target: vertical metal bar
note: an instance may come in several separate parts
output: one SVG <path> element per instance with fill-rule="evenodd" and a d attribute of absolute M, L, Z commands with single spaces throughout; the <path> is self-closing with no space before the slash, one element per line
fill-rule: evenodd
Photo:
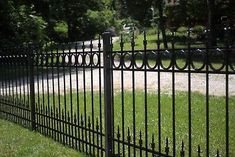
<path fill-rule="evenodd" d="M 229 53 L 230 55 L 229 47 L 230 43 L 229 42 L 229 28 L 226 28 L 225 30 L 225 34 L 227 38 L 226 41 L 226 49 L 225 56 L 226 72 L 226 79 L 225 81 L 226 87 L 225 86 L 226 90 L 225 88 L 226 92 L 225 90 L 226 97 L 226 104 L 225 109 L 226 107 L 225 111 L 226 110 L 225 112 L 226 116 L 226 157 L 229 157 Z"/>
<path fill-rule="evenodd" d="M 97 117 L 96 120 L 96 147 L 97 145 L 96 149 L 96 153 L 97 157 L 99 157 L 99 153 L 100 155 L 99 150 L 99 132 L 98 134 L 99 130 L 99 122 Z"/>
<path fill-rule="evenodd" d="M 1 93 L 3 98 L 2 102 L 5 98 L 5 92 L 4 87 L 5 89 L 4 79 L 4 75 L 5 77 L 4 72 L 6 71 L 3 70 L 3 72 L 1 76 L 1 90 L 2 92 Z M 4 59 L 4 55 L 3 53 L 2 58 L 3 62 L 1 63 L 2 67 L 2 70 L 3 68 L 4 70 L 5 63 Z M 16 74 L 17 74 L 17 73 L 16 72 Z"/>
<path fill-rule="evenodd" d="M 146 31 L 144 31 L 144 39 L 143 43 L 144 47 L 144 58 L 143 62 L 144 66 L 144 102 L 145 110 L 144 108 L 145 114 L 145 148 L 148 149 L 148 106 L 147 91 L 147 51 L 146 53 L 147 49 L 147 46 Z M 146 157 L 148 156 L 148 152 L 146 149 L 145 154 Z"/>
<path fill-rule="evenodd" d="M 130 157 L 131 153 L 130 154 L 130 149 L 131 145 L 130 147 L 131 141 L 130 130 L 128 126 L 128 133 L 127 134 L 129 135 L 127 135 L 128 149 L 128 157 Z"/>
<path fill-rule="evenodd" d="M 47 89 L 47 106 L 46 106 L 48 113 L 50 110 L 50 97 L 49 90 L 50 92 L 49 88 L 50 90 L 49 83 L 49 63 L 50 65 L 49 60 L 50 56 L 48 50 L 49 52 L 48 48 L 50 47 L 47 47 L 45 53 L 46 51 L 46 81 L 47 87 L 46 85 Z M 50 120 L 47 116 L 46 120 L 47 118 L 47 135 L 51 136 L 50 135 L 50 130 L 48 128 L 50 124 Z M 47 112 L 46 114 L 48 114 Z"/>
<path fill-rule="evenodd" d="M 173 39 L 172 42 L 172 129 L 173 145 L 173 156 L 176 156 L 176 140 L 175 125 L 175 70 L 176 58 L 175 53 L 174 32 L 172 34 Z"/>
<path fill-rule="evenodd" d="M 78 129 L 77 125 L 78 127 L 77 120 L 77 116 L 75 112 L 74 114 L 74 122 L 73 120 L 74 126 L 74 130 L 75 138 L 74 136 L 75 140 L 75 147 L 72 147 L 77 150 L 78 150 L 78 142 L 80 138 L 80 136 L 78 136 Z"/>
<path fill-rule="evenodd" d="M 99 62 L 98 60 L 99 64 L 99 112 L 100 110 L 99 115 L 100 119 L 99 117 L 100 123 L 99 121 L 100 125 L 99 123 L 100 127 L 100 147 L 103 148 L 103 137 L 102 135 L 103 131 L 103 127 L 102 116 L 103 118 L 102 107 L 103 107 L 102 104 L 102 93 L 101 89 L 102 83 L 101 77 L 102 79 L 101 74 L 101 68 L 103 64 L 101 62 L 101 36 L 99 36 L 98 46 L 99 58 Z M 103 152 L 101 149 L 101 156 L 103 156 Z M 98 151 L 98 155 L 99 157 L 99 153 Z"/>
<path fill-rule="evenodd" d="M 115 108 L 114 103 L 114 90 L 113 86 L 114 88 L 113 73 L 113 69 L 111 72 L 111 81 L 112 79 L 111 86 L 111 90 L 112 88 L 111 94 L 112 100 L 111 104 L 113 104 L 112 107 L 112 113 L 115 113 L 114 112 Z M 113 52 L 113 39 L 111 36 L 111 52 Z M 115 129 L 114 126 L 113 124 L 112 128 L 112 137 L 116 136 L 115 135 L 114 130 Z M 113 144 L 113 151 L 112 149 L 114 155 L 115 153 L 115 142 L 111 143 Z M 111 57 L 111 67 L 114 65 L 112 65 L 114 62 L 114 58 L 115 57 Z M 114 114 L 113 114 L 112 115 L 112 119 L 111 117 L 112 121 L 112 125 L 113 123 L 114 125 Z M 112 56 L 112 54 L 110 55 Z"/>
<path fill-rule="evenodd" d="M 1 83 L 0 87 L 1 86 L 0 88 L 0 117 L 1 117 L 1 114 L 2 112 L 1 112 L 1 108 L 2 106 L 1 106 L 1 102 L 2 102 L 2 96 L 3 96 L 2 89 L 4 87 L 2 86 L 2 81 L 4 81 L 2 80 L 2 74 L 0 75 L 0 83 Z M 0 70 L 2 71 L 3 70 L 3 67 L 2 64 L 3 64 L 3 61 L 2 61 L 2 55 L 0 54 Z M 17 69 L 15 68 L 15 69 Z M 16 72 L 15 73 L 16 74 Z M 0 52 L 1 53 L 1 52 Z"/>
<path fill-rule="evenodd" d="M 53 130 L 55 129 L 55 121 L 56 123 L 55 118 L 55 107 L 56 109 L 55 104 L 55 83 L 54 76 L 55 78 L 54 73 L 54 61 L 55 63 L 54 58 L 55 60 L 54 56 L 55 57 L 53 50 L 54 52 L 53 48 L 54 50 L 54 45 L 52 48 L 52 42 L 51 44 L 51 67 L 52 75 L 51 73 L 52 77 L 52 101 L 53 107 L 51 111 L 53 112 L 53 126 L 54 124 Z M 58 132 L 54 131 L 52 131 L 52 133 L 56 141 L 56 133 Z"/>
<path fill-rule="evenodd" d="M 45 131 L 45 118 L 44 114 L 45 108 L 45 96 L 44 81 L 44 68 L 45 64 L 44 59 L 45 59 L 45 55 L 43 51 L 41 51 L 41 63 L 42 61 L 41 66 L 41 71 L 42 69 L 41 78 L 42 82 L 41 86 L 42 90 L 42 105 L 41 103 L 42 107 L 41 109 L 42 117 L 42 125 L 43 123 L 42 128 L 42 132 L 44 135 Z"/>
<path fill-rule="evenodd" d="M 18 72 L 19 82 L 19 99 L 21 103 L 22 101 L 22 82 L 21 78 L 22 72 L 22 65 L 23 67 L 21 59 L 22 61 L 23 57 L 22 59 L 22 53 L 21 56 L 19 58 L 19 68 Z M 5 95 L 7 95 L 6 90 L 5 91 Z"/>
<path fill-rule="evenodd" d="M 124 54 L 123 49 L 124 47 L 123 36 L 121 36 L 121 57 L 122 55 L 121 62 L 121 103 L 122 117 L 121 115 L 122 119 L 122 131 L 121 129 L 122 135 L 122 140 L 124 143 L 125 137 L 125 115 L 124 104 L 125 106 L 124 101 L 124 63 L 125 65 L 124 60 Z M 125 155 L 125 146 L 122 142 L 122 153 L 124 157 Z M 132 46 L 133 48 L 133 45 Z"/>
<path fill-rule="evenodd" d="M 192 144 L 191 140 L 192 136 L 191 130 L 192 130 L 191 109 L 191 43 L 190 38 L 191 34 L 191 30 L 192 29 L 188 28 L 188 40 L 189 38 L 188 45 L 188 137 L 189 147 L 188 151 L 190 157 L 191 156 Z"/>
<path fill-rule="evenodd" d="M 78 93 L 76 93 L 77 109 L 77 123 L 78 127 L 80 124 L 79 121 L 80 123 L 80 117 L 79 119 L 80 113 L 79 105 L 80 106 L 79 100 L 80 102 L 79 95 L 79 83 L 78 79 L 79 81 L 78 74 L 78 63 L 79 65 L 78 61 L 79 63 L 78 58 L 78 46 L 76 42 L 75 51 L 77 57 L 76 72 L 76 92 Z M 79 137 L 78 143 L 78 147 L 79 151 L 81 150 L 80 139 L 80 127 L 79 126 L 78 128 L 74 130 L 76 131 L 78 129 L 78 139 Z M 76 147 L 77 145 L 77 138 L 76 140 Z"/>
<path fill-rule="evenodd" d="M 7 94 L 6 87 L 6 78 L 7 80 L 6 75 L 6 69 L 5 71 L 4 69 L 3 77 L 3 88 L 4 86 L 3 90 L 4 96 L 4 101 L 6 101 Z M 3 65 L 4 68 L 5 69 L 7 64 L 6 54 L 5 53 L 3 54 L 4 58 L 4 67 Z M 6 50 L 7 49 L 4 49 L 4 53 Z"/>
<path fill-rule="evenodd" d="M 58 108 L 57 112 L 59 119 L 61 116 L 61 106 L 60 91 L 60 58 L 61 54 L 59 54 L 59 47 L 57 44 L 56 50 L 57 62 L 56 60 L 57 64 L 56 62 L 57 70 L 57 81 L 58 95 L 57 93 L 58 97 Z M 59 138 L 59 140 L 61 143 L 62 139 L 61 129 L 62 131 L 61 121 L 59 124 L 58 122 L 60 135 Z"/>
<path fill-rule="evenodd" d="M 46 132 L 46 136 L 49 136 L 48 131 L 48 119 L 47 115 L 48 111 L 48 106 L 46 105 L 44 114 L 45 118 L 45 126 Z"/>
<path fill-rule="evenodd" d="M 10 70 L 9 72 L 10 68 L 10 54 L 8 54 L 7 67 L 6 72 L 7 70 L 7 75 L 6 73 L 7 77 L 7 81 L 8 95 L 8 101 L 9 101 L 11 96 L 10 91 Z M 10 108 L 11 108 L 11 107 L 10 106 Z"/>
<path fill-rule="evenodd" d="M 67 130 L 68 130 L 67 134 L 66 134 L 68 138 L 68 142 L 67 145 L 71 147 L 72 147 L 71 143 L 73 142 L 71 140 L 73 139 L 70 137 L 74 137 L 72 136 L 71 135 L 71 124 L 74 123 L 70 120 L 72 120 L 72 117 L 69 116 L 71 115 L 68 110 L 67 115 Z"/>
<path fill-rule="evenodd" d="M 37 56 L 36 65 L 36 72 L 37 76 L 36 74 L 37 84 L 37 103 L 36 101 L 38 110 L 37 113 L 38 111 L 38 116 L 37 123 L 40 124 L 39 127 L 39 132 L 41 132 L 41 127 L 42 129 L 41 122 L 41 115 L 40 108 L 41 104 L 40 95 L 40 87 L 39 83 L 40 85 L 39 76 L 39 72 L 40 60 L 41 62 L 40 57 L 40 53 L 39 55 L 41 47 L 40 48 L 36 55 Z"/>
<path fill-rule="evenodd" d="M 14 66 L 15 72 L 14 70 L 15 74 L 15 80 L 16 92 L 16 96 L 15 100 L 18 101 L 18 76 L 17 75 L 18 67 L 17 63 L 18 59 L 17 61 L 18 55 L 17 53 L 15 56 L 16 57 L 15 60 L 17 62 L 14 63 L 15 67 Z M 1 83 L 3 81 L 1 76 Z M 3 88 L 3 87 L 2 86 L 2 88 Z"/>
<path fill-rule="evenodd" d="M 160 67 L 161 69 L 160 64 L 161 60 L 160 55 L 160 32 L 158 28 L 157 41 L 157 54 L 158 58 L 157 56 L 158 62 L 157 60 L 158 67 L 157 65 L 158 77 L 157 76 L 158 83 L 158 150 L 160 154 L 161 152 L 161 84 Z"/>
<path fill-rule="evenodd" d="M 58 108 L 56 108 L 55 113 L 56 122 L 56 126 L 57 136 L 56 135 L 57 141 L 61 142 L 60 141 L 60 135 L 59 134 L 61 133 L 61 129 L 59 127 L 59 119 Z"/>
<path fill-rule="evenodd" d="M 15 74 L 13 72 L 14 72 L 13 68 L 14 70 L 14 61 L 13 61 L 15 58 L 15 50 L 12 55 L 11 60 L 10 69 L 11 73 L 13 73 L 12 76 L 11 80 L 11 84 L 12 98 L 14 104 L 15 106 L 15 92 L 14 81 L 15 77 L 14 79 Z"/>
<path fill-rule="evenodd" d="M 63 65 L 63 82 L 64 88 L 63 90 L 64 94 L 63 92 L 64 96 L 64 114 L 62 111 L 62 118 L 64 119 L 63 123 L 63 141 L 64 139 L 63 143 L 66 144 L 67 142 L 67 138 L 66 134 L 67 130 L 65 122 L 66 123 L 66 121 L 65 121 L 67 116 L 67 101 L 66 97 L 67 99 L 66 90 L 66 68 L 65 70 L 66 64 L 66 57 L 65 50 L 65 46 L 63 43 L 62 47 L 63 45 L 62 50 L 63 62 L 62 67 Z M 64 118 L 63 117 L 64 115 Z"/>
<path fill-rule="evenodd" d="M 6 70 L 5 68 L 6 71 L 6 75 L 5 73 L 6 77 L 6 93 L 8 93 L 7 96 L 7 102 L 9 102 L 10 92 L 9 88 L 10 90 L 9 85 L 9 55 L 8 53 L 7 58 Z M 9 120 L 11 116 L 11 106 L 7 106 L 9 107 L 9 110 L 6 111 L 10 113 L 10 114 L 7 114 L 8 118 L 8 120 Z M 9 50 L 8 52 L 9 53 Z"/>
<path fill-rule="evenodd" d="M 28 67 L 29 63 L 28 64 L 27 60 L 29 56 L 27 48 L 28 48 L 26 44 L 24 50 L 24 56 L 26 60 L 27 61 L 23 63 L 23 78 L 22 76 L 23 82 L 23 99 L 24 99 L 23 103 L 24 107 L 28 109 L 29 107 L 29 99 L 26 99 L 26 90 L 29 96 L 30 95 L 28 91 L 28 86 L 29 82 L 28 77 L 29 79 L 29 71 Z M 27 111 L 25 110 L 23 110 L 23 118 L 26 118 L 26 115 Z M 27 120 L 26 122 L 26 119 L 22 119 L 24 120 L 24 124 L 26 124 Z"/>
<path fill-rule="evenodd" d="M 209 55 L 210 49 L 209 44 L 207 39 L 206 48 L 206 155 L 207 157 L 211 156 L 209 154 L 209 129 L 210 131 L 209 124 L 210 126 L 209 121 Z M 209 31 L 208 29 L 207 32 L 207 36 L 208 38 Z"/>
<path fill-rule="evenodd" d="M 5 80 L 6 74 L 5 76 L 5 71 L 4 69 L 2 75 L 2 89 L 3 87 L 2 92 L 3 96 L 3 100 L 5 100 L 6 93 L 5 92 Z M 3 69 L 5 68 L 6 60 L 5 61 L 4 48 L 3 51 L 3 64 L 2 62 L 3 66 Z"/>
<path fill-rule="evenodd" d="M 1 86 L 0 91 L 0 103 L 2 101 L 2 87 L 3 89 L 2 84 L 2 73 L 0 76 L 0 81 L 1 85 L 0 86 Z M 0 69 L 2 72 L 3 68 L 2 64 L 3 64 L 1 52 L 1 47 L 0 50 Z M 0 110 L 0 117 L 1 115 L 1 108 Z M 15 69 L 16 69 L 16 68 L 15 67 Z M 16 72 L 15 73 L 16 75 Z M 0 105 L 1 105 L 2 104 L 0 104 Z"/>
<path fill-rule="evenodd" d="M 30 50 L 28 54 L 28 59 L 30 71 L 30 95 L 31 111 L 31 124 L 32 130 L 36 130 L 36 118 L 35 114 L 36 116 L 35 109 L 35 94 L 34 79 L 34 50 L 31 49 L 31 46 L 30 49 Z"/>
<path fill-rule="evenodd" d="M 91 123 L 90 116 L 88 116 L 88 140 L 90 141 L 86 141 L 89 145 L 89 155 L 91 155 L 91 148 L 92 144 L 91 139 Z"/>
<path fill-rule="evenodd" d="M 23 70 L 26 70 L 26 85 L 24 85 L 24 88 L 26 86 L 26 91 L 24 91 L 24 99 L 27 101 L 25 102 L 24 102 L 26 106 L 26 108 L 29 108 L 30 100 L 30 93 L 29 95 L 30 91 L 30 68 L 27 64 L 26 62 L 24 67 L 26 68 Z M 28 50 L 26 50 L 27 55 L 28 55 L 28 51 L 27 53 Z M 26 112 L 26 117 L 27 115 L 27 110 Z M 30 47 L 25 48 L 27 49 Z M 25 78 L 24 76 L 23 80 Z"/>
<path fill-rule="evenodd" d="M 168 136 L 165 140 L 165 152 L 166 156 L 169 156 L 169 149 L 170 151 L 169 144 Z"/>
<path fill-rule="evenodd" d="M 90 60 L 91 64 L 91 103 L 92 115 L 91 119 L 92 117 L 91 121 L 92 125 L 92 139 L 93 147 L 92 152 L 94 156 L 95 152 L 95 146 L 94 148 L 95 141 L 95 137 L 93 136 L 95 136 L 94 132 L 95 130 L 94 125 L 95 121 L 94 108 L 94 93 L 93 80 L 94 82 L 93 77 L 94 77 L 93 70 L 94 63 L 93 48 L 93 44 L 91 39 L 90 44 L 90 50 L 91 56 Z"/>
<path fill-rule="evenodd" d="M 133 32 L 131 44 L 132 52 L 132 59 L 133 57 L 132 62 L 132 95 L 133 111 L 133 136 L 134 152 L 134 157 L 136 156 L 136 147 L 135 149 L 136 141 L 136 115 L 135 116 L 136 109 L 135 94 L 135 65 L 134 61 L 135 62 L 134 58 L 135 42 L 134 38 L 135 38 L 134 34 L 134 30 Z M 123 73 L 123 68 L 122 71 Z M 123 47 L 122 48 L 123 50 Z"/>
<path fill-rule="evenodd" d="M 152 150 L 151 148 L 152 153 L 152 157 L 155 157 L 154 153 L 155 151 L 155 143 L 154 134 L 152 134 L 152 139 L 151 146 Z"/>
<path fill-rule="evenodd" d="M 139 135 L 139 149 L 140 147 L 139 152 L 139 156 L 142 157 L 142 152 L 143 148 L 142 147 L 143 143 L 142 136 L 142 132 L 140 130 Z"/>
<path fill-rule="evenodd" d="M 118 127 L 117 137 L 118 141 L 118 154 L 120 157 L 120 128 L 118 124 Z"/>
<path fill-rule="evenodd" d="M 201 149 L 199 144 L 198 146 L 197 153 L 197 157 L 201 157 Z"/>
<path fill-rule="evenodd" d="M 111 83 L 112 85 L 111 74 L 111 34 L 110 32 L 106 32 L 102 34 L 103 38 L 103 51 L 104 73 L 104 93 L 105 119 L 105 132 L 106 144 L 105 148 L 106 157 L 111 157 L 113 152 L 112 151 L 112 126 L 113 128 L 112 119 L 112 95 Z"/>
<path fill-rule="evenodd" d="M 84 144 L 84 126 L 83 115 L 81 115 L 81 121 L 80 119 L 81 123 L 81 128 L 82 138 L 81 136 L 82 140 L 82 151 L 84 152 L 85 151 Z"/>
<path fill-rule="evenodd" d="M 4 69 L 2 75 L 2 89 L 3 87 L 2 91 L 3 97 L 3 101 L 5 101 L 6 92 L 5 91 L 5 80 L 6 74 L 5 76 L 5 71 Z M 6 61 L 5 60 L 5 56 L 3 53 L 3 69 L 5 68 Z"/>
<path fill-rule="evenodd" d="M 185 153 L 184 142 L 182 141 L 180 153 L 180 156 L 183 157 L 185 156 Z"/>
<path fill-rule="evenodd" d="M 70 91 L 70 121 L 72 124 L 74 120 L 73 119 L 73 94 L 72 87 L 73 89 L 72 83 L 73 85 L 72 80 L 72 65 L 74 64 L 72 58 L 73 54 L 74 55 L 71 51 L 71 46 L 69 43 L 69 75 Z M 72 140 L 72 149 L 74 147 L 73 136 L 74 132 L 73 127 L 72 125 L 71 131 L 72 134 L 68 134 L 71 135 L 69 139 Z M 69 129 L 70 127 L 71 125 L 69 125 Z M 70 143 L 71 145 L 71 142 L 69 142 Z"/>
<path fill-rule="evenodd" d="M 67 144 L 65 142 L 65 137 L 66 139 L 65 134 L 65 114 L 63 108 L 61 112 L 62 116 L 62 132 L 63 138 L 62 142 L 63 140 L 63 145 Z"/>
<path fill-rule="evenodd" d="M 61 118 L 61 113 L 60 109 L 59 112 L 57 107 L 56 113 L 57 111 L 57 116 L 58 122 L 57 120 L 58 125 L 57 123 L 59 130 L 59 135 L 58 140 L 61 144 L 62 142 L 62 131 Z"/>
<path fill-rule="evenodd" d="M 20 89 L 19 84 L 20 86 L 20 79 L 19 81 L 20 76 L 19 78 L 20 68 L 20 54 L 18 54 L 17 57 L 15 66 L 16 66 L 15 70 L 16 76 L 16 89 L 17 97 L 16 102 L 17 100 L 17 107 L 19 105 L 20 99 L 19 100 Z M 17 111 L 19 116 L 21 116 L 21 112 L 19 108 Z M 18 119 L 17 117 L 17 122 L 20 123 L 21 122 L 19 117 Z M 19 49 L 18 45 L 16 48 Z"/>
<path fill-rule="evenodd" d="M 86 90 L 86 64 L 87 66 L 86 61 L 86 57 L 85 48 L 85 44 L 83 40 L 82 46 L 83 62 L 83 95 L 84 99 L 83 97 L 84 101 L 84 121 L 85 125 L 84 123 L 85 128 L 87 128 L 87 105 Z M 87 131 L 88 130 L 84 129 L 85 133 L 85 141 L 87 141 Z M 88 150 L 87 143 L 85 143 L 86 153 L 88 153 L 87 150 Z M 84 146 L 84 143 L 83 144 Z"/>
<path fill-rule="evenodd" d="M 49 111 L 50 115 L 49 113 L 51 124 L 49 127 L 50 127 L 51 135 L 52 139 L 55 140 L 56 140 L 55 137 L 56 132 L 54 132 L 55 127 L 54 124 L 54 115 L 53 106 L 51 106 L 49 110 L 51 111 Z"/>

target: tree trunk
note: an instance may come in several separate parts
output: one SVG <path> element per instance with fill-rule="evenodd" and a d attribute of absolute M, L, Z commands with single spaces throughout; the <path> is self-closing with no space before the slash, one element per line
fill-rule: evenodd
<path fill-rule="evenodd" d="M 74 31 L 74 24 L 73 20 L 75 20 L 72 18 L 77 18 L 73 16 L 71 12 L 71 7 L 69 2 L 65 3 L 67 2 L 64 3 L 65 12 L 65 16 L 68 27 L 68 41 L 75 41 L 75 35 L 76 35 Z"/>
<path fill-rule="evenodd" d="M 208 43 L 209 47 L 216 46 L 217 42 L 216 41 L 216 29 L 215 25 L 216 25 L 214 12 L 215 8 L 215 0 L 207 0 L 208 12 L 208 27 L 210 31 L 209 30 L 208 39 Z"/>
<path fill-rule="evenodd" d="M 159 15 L 159 28 L 161 29 L 162 33 L 162 37 L 164 45 L 164 48 L 167 49 L 168 48 L 166 36 L 165 27 L 165 22 L 163 18 L 163 2 L 164 1 L 160 0 L 157 6 L 158 7 Z"/>

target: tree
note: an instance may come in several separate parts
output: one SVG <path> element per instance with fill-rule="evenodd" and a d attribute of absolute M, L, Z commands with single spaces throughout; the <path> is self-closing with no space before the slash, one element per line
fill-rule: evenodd
<path fill-rule="evenodd" d="M 177 27 L 184 26 L 202 25 L 206 23 L 207 21 L 207 17 L 205 16 L 207 13 L 207 5 L 206 1 L 202 0 L 179 0 L 177 4 L 177 5 L 172 6 L 168 6 L 166 7 L 166 11 L 167 21 L 168 25 Z"/>
<path fill-rule="evenodd" d="M 215 0 L 207 0 L 208 12 L 208 26 L 209 30 L 208 39 L 208 43 L 210 47 L 213 46 L 217 45 L 216 44 L 216 37 L 215 35 L 216 31 L 215 27 L 216 23 L 215 14 Z"/>
<path fill-rule="evenodd" d="M 119 0 L 120 3 L 119 3 L 124 9 L 120 11 L 124 11 L 121 14 L 125 17 L 131 17 L 135 20 L 139 21 L 141 25 L 146 25 L 146 21 L 145 20 L 149 11 L 150 7 L 151 8 L 153 1 L 154 0 Z"/>
<path fill-rule="evenodd" d="M 34 10 L 34 6 L 32 5 L 27 5 L 16 2 L 12 0 L 4 0 L 0 2 L 0 28 L 1 42 L 6 44 L 7 43 L 13 43 L 34 42 L 38 42 L 47 38 L 45 30 L 47 23 L 45 22 L 41 16 L 37 15 L 37 14 Z"/>
<path fill-rule="evenodd" d="M 101 10 L 102 8 L 103 2 L 102 4 L 100 0 L 88 0 L 90 1 L 84 0 L 78 0 L 80 1 L 74 0 L 70 0 L 66 1 L 64 0 L 63 4 L 64 10 L 65 19 L 68 25 L 68 36 L 70 41 L 74 41 L 84 39 L 90 38 L 92 37 L 90 33 L 91 30 L 95 28 L 94 27 L 90 25 L 89 20 L 88 22 L 87 11 L 90 10 Z"/>
<path fill-rule="evenodd" d="M 160 0 L 156 1 L 156 7 L 158 8 L 159 20 L 159 27 L 162 32 L 162 36 L 164 47 L 165 48 L 167 49 L 168 48 L 166 36 L 165 27 L 165 20 L 163 16 L 163 11 L 164 5 L 163 7 L 164 3 L 163 5 L 163 0 Z"/>

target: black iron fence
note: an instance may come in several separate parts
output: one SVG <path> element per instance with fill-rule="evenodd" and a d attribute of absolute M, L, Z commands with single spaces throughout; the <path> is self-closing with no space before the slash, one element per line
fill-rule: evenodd
<path fill-rule="evenodd" d="M 155 49 L 148 49 L 148 45 L 146 33 L 143 34 L 143 50 L 135 50 L 135 37 L 131 41 L 130 50 L 125 50 L 123 38 L 120 38 L 120 50 L 114 50 L 110 33 L 103 33 L 103 40 L 90 41 L 88 47 L 83 41 L 82 46 L 77 44 L 52 44 L 44 46 L 27 45 L 20 47 L 2 48 L 0 54 L 1 79 L 0 84 L 0 116 L 29 128 L 37 131 L 77 150 L 96 156 L 183 156 L 233 156 L 235 152 L 235 74 L 235 49 L 228 40 L 216 47 L 211 47 L 206 43 L 199 48 L 189 40 L 184 47 L 178 45 L 173 33 L 168 49 L 161 48 L 161 44 L 158 37 Z M 187 35 L 190 37 L 190 30 Z"/>

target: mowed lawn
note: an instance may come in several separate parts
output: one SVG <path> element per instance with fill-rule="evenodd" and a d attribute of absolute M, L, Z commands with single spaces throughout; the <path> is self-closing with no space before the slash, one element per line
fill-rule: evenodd
<path fill-rule="evenodd" d="M 33 132 L 18 125 L 4 120 L 0 119 L 0 157 L 83 157 L 87 156 L 83 154 L 72 149 L 65 147 L 49 138 L 47 138 L 40 134 L 35 132 Z"/>
<path fill-rule="evenodd" d="M 143 133 L 142 137 L 145 144 L 145 122 L 147 122 L 148 142 L 148 146 L 151 142 L 152 135 L 154 135 L 156 146 L 158 146 L 158 122 L 159 118 L 158 111 L 158 94 L 153 92 L 148 92 L 146 96 L 143 91 L 135 91 L 134 97 L 135 103 L 133 106 L 133 94 L 130 90 L 123 93 L 116 91 L 114 93 L 114 116 L 115 138 L 118 126 L 125 129 L 124 136 L 121 131 L 121 138 L 127 139 L 128 126 L 133 143 L 133 137 L 134 133 L 133 124 L 135 118 L 135 136 L 136 144 L 138 144 L 140 131 Z M 160 101 L 161 135 L 162 152 L 164 152 L 165 138 L 169 138 L 170 153 L 172 151 L 173 133 L 172 131 L 173 127 L 173 105 L 175 108 L 175 125 L 176 147 L 177 153 L 179 153 L 181 148 L 181 142 L 184 141 L 186 149 L 186 153 L 188 151 L 189 113 L 188 92 L 176 92 L 175 99 L 175 104 L 172 103 L 172 94 L 161 93 Z M 105 111 L 102 103 L 100 106 L 100 102 L 103 102 L 103 93 L 87 91 L 86 92 L 85 96 L 83 92 L 68 94 L 64 96 L 52 95 L 44 95 L 44 102 L 45 106 L 48 106 L 48 100 L 49 102 L 49 106 L 58 108 L 59 106 L 58 100 L 60 100 L 60 108 L 64 110 L 66 105 L 66 112 L 71 112 L 72 109 L 74 113 L 79 112 L 79 115 L 90 117 L 92 120 L 92 115 L 94 116 L 94 120 L 99 119 L 101 113 L 102 117 Z M 226 100 L 224 96 L 209 96 L 208 112 L 209 114 L 209 135 L 210 155 L 214 156 L 218 148 L 223 156 L 225 154 L 226 142 Z M 206 117 L 207 113 L 206 106 L 206 96 L 199 93 L 191 93 L 191 120 L 192 142 L 192 153 L 196 156 L 198 145 L 200 145 L 202 150 L 202 155 L 205 155 L 206 150 L 206 131 L 207 127 L 206 122 Z M 235 97 L 231 96 L 229 99 L 229 124 L 230 154 L 235 153 Z M 42 95 L 40 95 L 40 104 L 43 100 Z M 135 106 L 135 116 L 133 113 L 133 109 Z M 146 112 L 148 116 L 144 116 Z M 104 125 L 104 117 L 102 119 Z"/>

